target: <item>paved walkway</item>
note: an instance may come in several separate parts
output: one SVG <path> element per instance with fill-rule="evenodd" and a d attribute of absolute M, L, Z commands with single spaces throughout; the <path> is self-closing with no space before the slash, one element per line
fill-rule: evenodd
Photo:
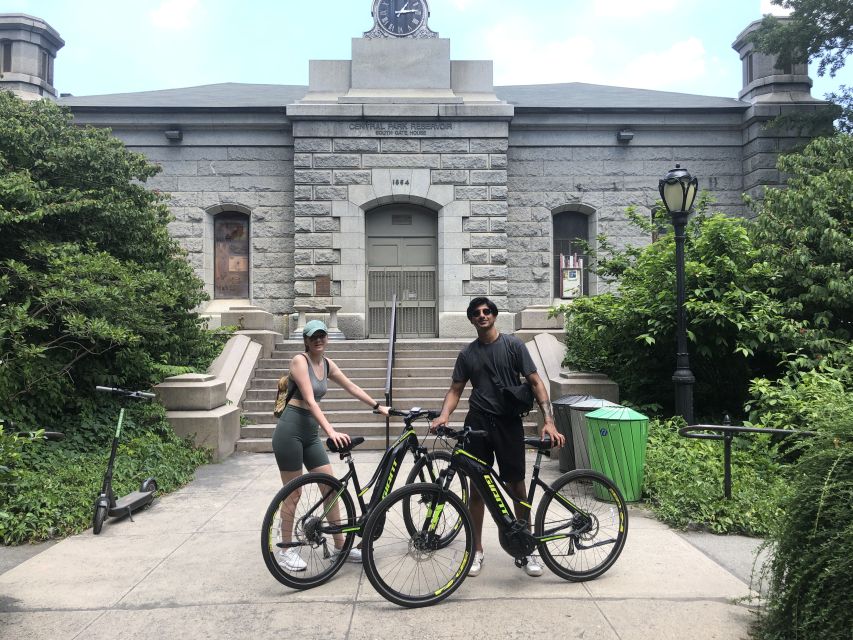
<path fill-rule="evenodd" d="M 203 467 L 189 486 L 157 501 L 150 510 L 139 514 L 135 521 L 107 522 L 100 537 L 88 532 L 45 547 L 44 551 L 0 573 L 0 636 L 3 640 L 140 639 L 251 639 L 320 638 L 326 640 L 487 638 L 617 640 L 729 640 L 745 638 L 752 615 L 741 599 L 750 595 L 747 576 L 732 573 L 749 562 L 733 562 L 728 569 L 685 537 L 652 519 L 642 509 L 632 508 L 627 545 L 616 565 L 600 579 L 584 583 L 565 582 L 547 571 L 540 579 L 527 577 L 498 546 L 496 531 L 488 519 L 485 533 L 486 561 L 481 576 L 468 579 L 452 597 L 437 606 L 409 611 L 390 604 L 373 591 L 360 566 L 348 564 L 325 586 L 302 592 L 288 590 L 269 575 L 260 555 L 260 524 L 267 504 L 281 484 L 271 454 L 236 454 L 221 464 Z M 368 479 L 380 455 L 368 452 L 356 455 L 362 479 Z M 546 462 L 545 480 L 558 476 L 556 462 Z M 733 552 L 750 554 L 740 545 Z"/>

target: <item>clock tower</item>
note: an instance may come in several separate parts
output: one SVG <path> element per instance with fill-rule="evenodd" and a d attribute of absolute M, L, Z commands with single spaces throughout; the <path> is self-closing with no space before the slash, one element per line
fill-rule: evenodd
<path fill-rule="evenodd" d="M 427 0 L 373 0 L 372 14 L 374 19 L 374 26 L 372 30 L 364 33 L 364 38 L 368 39 L 387 38 L 408 38 L 425 39 L 438 37 L 438 33 L 430 30 L 427 23 L 430 14 Z"/>

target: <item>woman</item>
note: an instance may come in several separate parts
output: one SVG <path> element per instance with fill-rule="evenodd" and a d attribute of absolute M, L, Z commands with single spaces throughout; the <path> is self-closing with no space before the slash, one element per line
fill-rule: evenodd
<path fill-rule="evenodd" d="M 305 324 L 303 332 L 305 352 L 294 356 L 289 366 L 290 384 L 295 386 L 291 399 L 278 421 L 273 437 L 273 446 L 283 485 L 303 474 L 303 465 L 309 472 L 334 473 L 319 435 L 319 428 L 339 447 L 347 445 L 350 441 L 350 436 L 334 429 L 321 410 L 319 402 L 327 392 L 329 379 L 335 382 L 349 394 L 383 415 L 388 416 L 388 407 L 383 406 L 347 377 L 333 361 L 325 357 L 328 340 L 328 329 L 322 321 L 313 320 Z M 303 571 L 308 567 L 296 547 L 286 547 L 276 554 L 280 565 L 290 571 Z M 295 492 L 282 506 L 282 541 L 291 543 L 293 530 L 293 515 L 299 495 Z M 352 562 L 361 562 L 361 550 L 352 548 L 347 559 Z M 330 521 L 340 520 L 338 505 L 334 504 L 327 515 Z M 334 539 L 335 548 L 340 549 L 344 541 L 342 534 L 335 534 Z"/>

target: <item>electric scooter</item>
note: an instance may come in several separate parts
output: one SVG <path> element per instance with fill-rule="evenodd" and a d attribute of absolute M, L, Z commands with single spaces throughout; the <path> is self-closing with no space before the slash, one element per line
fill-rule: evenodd
<path fill-rule="evenodd" d="M 139 490 L 117 499 L 114 494 L 112 485 L 113 469 L 124 417 L 125 408 L 121 407 L 115 434 L 112 443 L 111 451 L 101 491 L 94 504 L 94 511 L 92 523 L 94 535 L 100 534 L 104 522 L 107 516 L 116 518 L 128 516 L 133 521 L 133 512 L 146 508 L 152 503 L 157 486 L 155 479 L 151 477 L 147 478 L 142 482 Z M 135 400 L 152 399 L 156 397 L 153 393 L 98 386 L 96 390 L 100 392 L 108 393 Z"/>

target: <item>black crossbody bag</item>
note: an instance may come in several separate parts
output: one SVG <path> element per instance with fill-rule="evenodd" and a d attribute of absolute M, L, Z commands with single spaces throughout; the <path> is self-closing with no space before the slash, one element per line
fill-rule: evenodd
<path fill-rule="evenodd" d="M 489 362 L 489 358 L 483 358 L 484 361 L 495 386 L 501 391 L 505 405 L 510 415 L 526 416 L 533 408 L 535 398 L 532 390 L 532 386 L 526 381 L 517 385 L 509 386 L 503 385 L 497 375 L 493 363 Z M 517 354 L 510 350 L 514 359 L 517 359 Z"/>

